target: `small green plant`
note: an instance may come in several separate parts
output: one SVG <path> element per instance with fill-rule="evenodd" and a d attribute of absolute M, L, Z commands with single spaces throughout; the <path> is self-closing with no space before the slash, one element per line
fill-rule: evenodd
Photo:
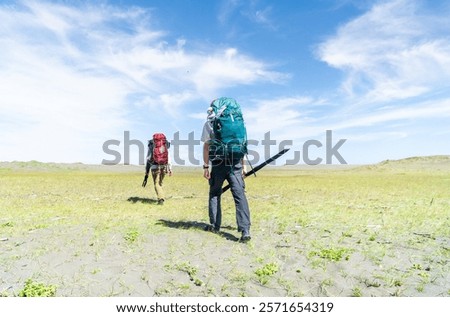
<path fill-rule="evenodd" d="M 278 227 L 275 231 L 276 234 L 281 235 L 282 235 L 284 231 L 285 232 L 287 227 L 287 223 L 278 223 Z"/>
<path fill-rule="evenodd" d="M 328 287 L 334 286 L 333 285 L 334 283 L 332 279 L 324 279 L 326 280 L 322 280 L 319 284 L 319 293 L 324 295 L 327 296 L 328 296 Z"/>
<path fill-rule="evenodd" d="M 136 229 L 130 229 L 124 236 L 124 238 L 127 242 L 132 243 L 136 242 L 140 234 L 138 230 Z"/>
<path fill-rule="evenodd" d="M 363 296 L 362 293 L 361 289 L 358 287 L 356 287 L 352 289 L 352 297 L 361 297 Z"/>
<path fill-rule="evenodd" d="M 245 273 L 237 271 L 233 271 L 228 277 L 228 280 L 232 282 L 236 283 L 239 285 L 244 285 L 249 281 L 251 277 L 250 277 Z"/>
<path fill-rule="evenodd" d="M 412 267 L 412 269 L 417 270 L 422 270 L 422 268 L 421 264 L 413 264 Z"/>
<path fill-rule="evenodd" d="M 349 232 L 342 232 L 342 237 L 344 237 L 348 238 L 352 237 L 352 234 Z"/>
<path fill-rule="evenodd" d="M 184 263 L 177 264 L 176 267 L 179 271 L 186 272 L 192 280 L 194 280 L 193 279 L 197 273 L 197 268 L 193 266 L 188 262 L 182 262 Z"/>
<path fill-rule="evenodd" d="M 258 269 L 255 272 L 258 278 L 258 281 L 263 285 L 267 284 L 268 280 L 269 282 L 269 277 L 273 275 L 278 272 L 279 269 L 277 264 L 275 263 L 269 263 Z"/>
<path fill-rule="evenodd" d="M 420 284 L 416 286 L 416 290 L 421 293 L 424 291 L 424 285 L 425 284 L 421 283 Z"/>
<path fill-rule="evenodd" d="M 374 280 L 370 281 L 367 279 L 365 281 L 364 279 L 364 284 L 368 287 L 373 287 L 377 288 L 381 286 L 381 285 L 378 281 Z"/>
<path fill-rule="evenodd" d="M 417 274 L 425 280 L 428 280 L 429 278 L 429 273 L 425 272 L 420 272 Z"/>
<path fill-rule="evenodd" d="M 197 268 L 192 265 L 188 262 L 185 262 L 178 264 L 174 267 L 179 271 L 187 273 L 190 279 L 190 280 L 194 282 L 194 285 L 199 286 L 203 285 L 204 283 L 202 280 L 196 277 L 198 271 Z"/>
<path fill-rule="evenodd" d="M 31 279 L 27 279 L 25 283 L 25 288 L 20 291 L 18 296 L 21 297 L 54 297 L 56 293 L 56 286 L 54 285 L 46 285 L 42 283 L 37 283 L 35 282 Z"/>
<path fill-rule="evenodd" d="M 201 286 L 205 283 L 203 281 L 197 278 L 194 279 L 194 284 L 197 286 Z"/>
<path fill-rule="evenodd" d="M 395 279 L 392 279 L 389 285 L 392 286 L 399 287 L 403 285 L 403 282 L 401 280 L 397 279 L 393 278 Z"/>
<path fill-rule="evenodd" d="M 336 262 L 340 261 L 345 255 L 345 260 L 349 260 L 350 252 L 350 250 L 345 248 L 339 248 L 333 249 L 335 248 L 330 248 L 328 249 L 322 249 L 318 251 L 312 251 L 309 253 L 309 257 L 317 256 L 321 258 L 335 262 Z"/>
<path fill-rule="evenodd" d="M 325 287 L 333 286 L 334 283 L 332 279 L 326 279 L 322 281 L 321 280 L 320 286 Z"/>

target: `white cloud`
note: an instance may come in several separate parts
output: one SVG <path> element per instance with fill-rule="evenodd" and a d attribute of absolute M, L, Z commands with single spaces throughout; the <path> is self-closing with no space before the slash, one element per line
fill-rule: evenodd
<path fill-rule="evenodd" d="M 439 118 L 441 119 L 450 117 L 450 99 L 444 99 L 444 100 L 428 102 L 420 102 L 407 107 L 401 107 L 388 109 L 384 109 L 373 112 L 356 115 L 350 118 L 342 118 L 334 123 L 330 123 L 330 127 L 334 129 L 345 129 L 359 127 L 368 127 L 376 125 L 380 126 L 386 123 L 397 121 L 420 120 L 434 118 Z"/>
<path fill-rule="evenodd" d="M 47 2 L 26 1 L 12 6 L 0 5 L 0 47 L 0 126 L 3 138 L 0 142 L 0 160 L 81 161 L 99 163 L 103 155 L 101 146 L 104 141 L 121 133 L 135 123 L 129 118 L 138 115 L 132 112 L 137 107 L 141 111 L 158 109 L 168 116 L 176 116 L 185 105 L 196 100 L 210 98 L 220 90 L 230 86 L 277 80 L 284 76 L 270 70 L 266 64 L 243 54 L 232 48 L 217 48 L 211 51 L 185 51 L 186 40 L 168 38 L 164 31 L 151 27 L 151 12 L 140 8 L 119 9 L 105 4 L 84 4 L 79 7 L 69 6 Z M 173 41 L 173 46 L 166 41 Z"/>
<path fill-rule="evenodd" d="M 193 66 L 192 75 L 193 81 L 198 92 L 208 98 L 213 95 L 223 87 L 231 87 L 237 85 L 249 84 L 261 81 L 268 81 L 275 82 L 286 79 L 286 75 L 276 72 L 268 71 L 262 62 L 257 61 L 239 53 L 235 48 L 230 48 L 212 55 L 202 58 L 198 64 Z"/>
<path fill-rule="evenodd" d="M 351 96 L 361 99 L 366 103 L 390 101 L 420 96 L 438 88 L 448 87 L 450 80 L 450 43 L 446 33 L 439 32 L 449 23 L 430 13 L 422 13 L 422 9 L 416 1 L 396 0 L 378 4 L 365 14 L 340 27 L 335 36 L 330 38 L 318 47 L 318 57 L 333 67 L 341 69 L 347 74 L 347 78 L 343 85 L 344 90 Z"/>
<path fill-rule="evenodd" d="M 242 1 L 238 0 L 226 0 L 221 2 L 220 11 L 219 9 L 218 19 L 221 24 L 228 25 L 229 20 L 232 15 L 236 9 L 240 7 L 242 5 Z"/>
<path fill-rule="evenodd" d="M 226 1 L 222 1 L 218 16 L 218 19 L 221 24 L 229 26 L 232 22 L 233 19 L 243 17 L 247 19 L 253 23 L 261 25 L 270 29 L 275 29 L 274 23 L 271 18 L 272 10 L 273 10 L 272 6 L 267 6 L 261 7 L 259 1 L 227 0 Z"/>
<path fill-rule="evenodd" d="M 243 107 L 244 115 L 250 139 L 261 140 L 266 132 L 271 132 L 271 139 L 284 140 L 291 140 L 316 135 L 322 128 L 316 118 L 310 114 L 323 105 L 324 101 L 302 96 L 293 96 L 291 97 L 284 97 L 267 100 L 257 100 L 251 101 L 252 107 L 250 108 Z"/>

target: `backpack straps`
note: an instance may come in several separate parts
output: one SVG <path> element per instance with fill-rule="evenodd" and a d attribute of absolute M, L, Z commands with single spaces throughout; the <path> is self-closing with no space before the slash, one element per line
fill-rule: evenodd
<path fill-rule="evenodd" d="M 217 111 L 216 117 L 220 117 L 225 110 L 226 110 L 227 106 L 226 103 L 225 105 L 221 105 L 223 106 Z"/>

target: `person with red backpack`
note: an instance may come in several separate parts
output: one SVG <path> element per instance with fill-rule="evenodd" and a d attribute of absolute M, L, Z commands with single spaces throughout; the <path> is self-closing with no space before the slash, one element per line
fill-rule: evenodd
<path fill-rule="evenodd" d="M 148 143 L 148 150 L 146 167 L 146 171 L 143 184 L 141 185 L 144 187 L 146 186 L 148 175 L 151 170 L 155 190 L 157 195 L 158 203 L 160 205 L 164 204 L 165 198 L 163 187 L 163 181 L 166 174 L 172 177 L 172 171 L 168 151 L 170 144 L 167 140 L 166 136 L 162 133 L 155 133 L 152 138 Z"/>

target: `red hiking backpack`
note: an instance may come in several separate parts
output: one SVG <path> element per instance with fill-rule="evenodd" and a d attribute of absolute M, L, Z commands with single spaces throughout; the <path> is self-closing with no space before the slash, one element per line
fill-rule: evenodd
<path fill-rule="evenodd" d="M 168 152 L 169 144 L 167 141 L 166 136 L 162 133 L 154 133 L 152 141 L 153 145 L 152 160 L 151 158 L 152 163 L 160 165 L 164 165 L 168 164 Z"/>

